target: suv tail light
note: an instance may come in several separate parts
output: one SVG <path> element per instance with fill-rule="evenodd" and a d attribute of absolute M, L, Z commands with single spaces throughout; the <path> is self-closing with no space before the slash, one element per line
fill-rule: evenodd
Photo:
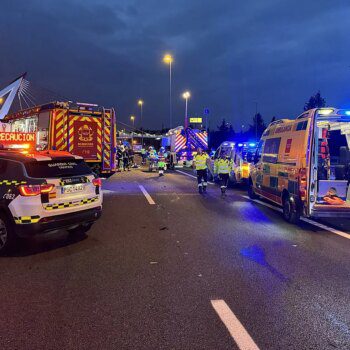
<path fill-rule="evenodd" d="M 40 186 L 41 188 L 41 193 L 50 193 L 55 187 L 55 185 L 53 184 L 44 184 Z"/>
<path fill-rule="evenodd" d="M 19 191 L 22 196 L 35 196 L 39 195 L 43 193 L 48 193 L 52 191 L 55 187 L 55 185 L 53 184 L 43 184 L 41 185 L 21 185 L 18 187 Z"/>
<path fill-rule="evenodd" d="M 301 168 L 299 172 L 299 195 L 303 201 L 304 200 L 306 199 L 307 184 L 306 169 L 306 168 Z"/>
<path fill-rule="evenodd" d="M 92 180 L 93 185 L 95 185 L 97 187 L 101 187 L 102 185 L 102 180 L 100 178 L 96 178 Z"/>

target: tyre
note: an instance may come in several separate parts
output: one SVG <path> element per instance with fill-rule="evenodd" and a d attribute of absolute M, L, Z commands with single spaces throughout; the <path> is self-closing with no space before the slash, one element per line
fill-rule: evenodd
<path fill-rule="evenodd" d="M 286 221 L 293 224 L 297 224 L 299 222 L 300 218 L 300 213 L 294 200 L 288 196 L 289 197 L 285 197 L 283 201 L 283 216 Z"/>
<path fill-rule="evenodd" d="M 250 199 L 256 199 L 260 197 L 254 192 L 253 183 L 251 179 L 249 179 L 248 188 L 248 195 Z"/>
<path fill-rule="evenodd" d="M 84 223 L 86 224 L 82 224 L 72 229 L 69 229 L 68 231 L 69 235 L 83 235 L 87 233 L 91 228 L 93 224 L 94 223 Z"/>
<path fill-rule="evenodd" d="M 14 244 L 16 241 L 17 236 L 15 235 L 14 228 L 10 221 L 4 213 L 0 213 L 0 254 L 6 253 L 7 252 L 12 248 L 13 248 Z"/>

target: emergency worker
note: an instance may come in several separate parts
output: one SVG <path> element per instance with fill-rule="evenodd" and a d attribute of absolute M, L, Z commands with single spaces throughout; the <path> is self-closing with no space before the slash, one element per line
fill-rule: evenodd
<path fill-rule="evenodd" d="M 141 153 L 142 160 L 141 164 L 144 165 L 146 164 L 147 153 L 145 148 L 143 147 L 142 146 Z"/>
<path fill-rule="evenodd" d="M 196 170 L 197 174 L 198 188 L 199 193 L 206 193 L 207 185 L 207 171 L 208 167 L 207 165 L 209 158 L 208 154 L 204 152 L 202 148 L 198 148 L 197 150 L 197 154 L 195 156 L 193 160 L 193 166 Z"/>
<path fill-rule="evenodd" d="M 123 153 L 121 147 L 117 147 L 117 164 L 118 172 L 122 171 L 121 170 L 121 166 L 123 162 Z"/>
<path fill-rule="evenodd" d="M 123 153 L 123 170 L 126 171 L 126 170 L 130 171 L 129 157 L 128 148 L 126 148 L 128 147 L 124 148 L 122 155 Z"/>
<path fill-rule="evenodd" d="M 158 153 L 158 166 L 159 176 L 164 176 L 164 172 L 166 168 L 166 155 L 165 148 L 163 147 L 161 147 Z"/>
<path fill-rule="evenodd" d="M 229 177 L 230 172 L 233 164 L 229 156 L 222 155 L 219 159 L 215 160 L 214 165 L 214 173 L 217 174 L 220 181 L 220 182 L 221 193 L 224 198 L 226 195 L 226 190 L 228 185 Z"/>

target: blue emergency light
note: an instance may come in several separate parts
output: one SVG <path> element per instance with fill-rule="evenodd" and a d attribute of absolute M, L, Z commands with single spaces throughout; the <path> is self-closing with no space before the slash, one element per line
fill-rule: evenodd
<path fill-rule="evenodd" d="M 250 148 L 251 147 L 255 147 L 257 145 L 254 143 L 249 143 Z"/>
<path fill-rule="evenodd" d="M 349 111 L 345 111 L 344 114 L 348 116 L 350 116 L 350 111 L 348 110 Z"/>

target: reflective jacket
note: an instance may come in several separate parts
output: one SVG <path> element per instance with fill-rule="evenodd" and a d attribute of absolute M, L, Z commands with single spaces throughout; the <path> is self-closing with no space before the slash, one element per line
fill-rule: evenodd
<path fill-rule="evenodd" d="M 204 153 L 200 154 L 197 154 L 194 158 L 196 170 L 203 170 L 207 169 L 207 161 L 209 158 L 208 154 Z"/>
<path fill-rule="evenodd" d="M 219 158 L 221 159 L 217 159 L 214 164 L 214 173 L 217 174 L 229 174 L 232 168 L 232 161 L 228 159 L 223 159 Z"/>

